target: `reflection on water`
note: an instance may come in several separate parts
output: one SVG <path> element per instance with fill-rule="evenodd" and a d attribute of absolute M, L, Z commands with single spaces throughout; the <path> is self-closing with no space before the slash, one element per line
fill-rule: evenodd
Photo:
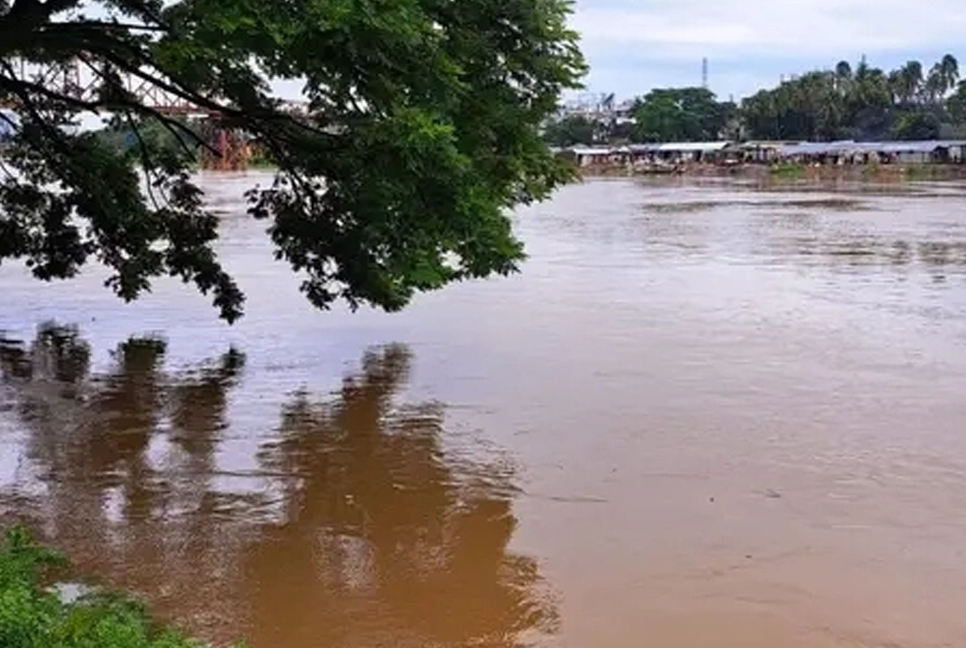
<path fill-rule="evenodd" d="M 166 344 L 158 339 L 130 339 L 115 350 L 113 367 L 101 375 L 90 373 L 90 348 L 73 329 L 45 325 L 30 345 L 0 339 L 0 364 L 5 392 L 26 432 L 27 466 L 0 497 L 4 517 L 27 519 L 59 545 L 69 546 L 83 573 L 111 574 L 112 583 L 145 594 L 163 614 L 187 620 L 207 636 L 223 640 L 242 633 L 252 646 L 514 646 L 527 637 L 555 632 L 558 618 L 532 558 L 507 552 L 517 522 L 512 511 L 513 475 L 505 468 L 449 457 L 439 443 L 445 422 L 441 404 L 400 405 L 396 395 L 409 381 L 410 351 L 398 345 L 366 353 L 360 372 L 346 379 L 337 396 L 320 400 L 301 390 L 283 406 L 277 430 L 260 445 L 258 471 L 248 477 L 264 482 L 257 495 L 229 496 L 213 488 L 214 456 L 226 430 L 226 402 L 245 369 L 245 355 L 232 349 L 210 365 L 172 373 L 164 371 Z"/>
<path fill-rule="evenodd" d="M 643 207 L 644 211 L 665 214 L 704 212 L 731 207 L 762 208 L 807 208 L 831 211 L 850 211 L 865 210 L 869 208 L 867 204 L 858 199 L 838 198 L 821 198 L 806 200 L 790 198 L 775 200 L 759 197 L 755 199 L 737 199 L 694 201 L 652 202 L 645 203 Z"/>
<path fill-rule="evenodd" d="M 214 320 L 209 304 L 176 281 L 159 282 L 145 299 L 126 306 L 102 288 L 96 269 L 67 284 L 39 284 L 13 265 L 0 267 L 0 328 L 9 331 L 0 346 L 0 510 L 3 518 L 26 517 L 68 551 L 86 571 L 147 595 L 162 613 L 213 639 L 249 638 L 253 647 L 537 645 L 612 648 L 650 644 L 666 648 L 926 648 L 961 645 L 966 634 L 966 517 L 966 224 L 963 183 L 793 185 L 679 178 L 590 182 L 563 188 L 552 201 L 517 211 L 513 220 L 531 255 L 518 277 L 462 284 L 420 298 L 401 314 L 315 312 L 305 303 L 295 276 L 274 261 L 262 225 L 244 217 L 243 191 L 254 177 L 207 178 L 224 219 L 220 253 L 249 296 L 246 318 L 230 329 Z M 75 329 L 34 325 L 51 319 L 80 325 Z M 164 330 L 166 343 L 143 332 Z"/>

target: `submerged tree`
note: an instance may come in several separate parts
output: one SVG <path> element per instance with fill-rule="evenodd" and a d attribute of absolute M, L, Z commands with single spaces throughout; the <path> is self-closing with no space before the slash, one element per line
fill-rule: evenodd
<path fill-rule="evenodd" d="M 514 271 L 524 252 L 504 212 L 513 205 L 541 199 L 568 177 L 568 167 L 551 156 L 537 131 L 565 89 L 577 87 L 585 66 L 567 21 L 569 0 L 314 0 L 229 2 L 225 0 L 0 0 L 0 105 L 14 108 L 17 117 L 0 116 L 17 134 L 5 150 L 0 185 L 0 261 L 22 257 L 39 279 L 70 278 L 91 260 L 113 269 L 109 284 L 123 299 L 136 299 L 158 276 L 177 276 L 212 295 L 222 317 L 232 322 L 242 314 L 244 296 L 212 251 L 218 225 L 186 171 L 189 157 L 146 136 L 126 151 L 70 126 L 84 113 L 108 114 L 136 134 L 147 124 L 161 125 L 189 151 L 201 143 L 195 130 L 141 102 L 125 82 L 125 75 L 217 115 L 225 125 L 246 132 L 279 168 L 274 184 L 250 193 L 252 215 L 268 220 L 277 256 L 306 278 L 301 288 L 313 304 L 324 309 L 338 299 L 395 310 L 403 307 L 417 291 L 436 289 L 452 281 Z M 81 65 L 94 80 L 86 93 L 63 92 L 22 72 L 21 61 L 56 66 Z M 278 78 L 303 81 L 308 113 L 299 118 L 284 111 L 270 84 Z"/>

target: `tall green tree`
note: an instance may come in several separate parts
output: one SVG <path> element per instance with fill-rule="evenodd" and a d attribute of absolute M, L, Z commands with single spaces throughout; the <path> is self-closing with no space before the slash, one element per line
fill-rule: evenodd
<path fill-rule="evenodd" d="M 944 74 L 938 62 L 930 70 L 923 85 L 923 95 L 926 103 L 930 104 L 934 104 L 945 96 L 947 90 L 946 79 Z"/>
<path fill-rule="evenodd" d="M 417 291 L 436 289 L 452 281 L 514 271 L 523 256 L 522 244 L 512 235 L 506 209 L 545 197 L 572 172 L 548 152 L 538 126 L 555 111 L 561 91 L 577 87 L 586 68 L 567 18 L 571 8 L 568 0 L 305 0 L 0 0 L 0 103 L 14 107 L 20 119 L 4 163 L 16 171 L 0 180 L 0 261 L 24 258 L 36 277 L 45 280 L 74 277 L 86 263 L 99 262 L 113 270 L 108 284 L 125 300 L 138 298 L 158 276 L 176 276 L 210 294 L 222 317 L 232 322 L 243 314 L 244 295 L 213 252 L 219 224 L 186 171 L 187 159 L 143 138 L 131 152 L 118 151 L 92 135 L 68 128 L 83 112 L 108 113 L 137 132 L 148 121 L 161 125 L 189 147 L 199 142 L 194 130 L 165 116 L 127 90 L 125 75 L 215 113 L 225 126 L 245 131 L 279 166 L 274 185 L 250 193 L 252 216 L 267 220 L 277 256 L 306 278 L 301 288 L 313 304 L 324 309 L 338 299 L 395 310 L 407 304 Z M 80 65 L 94 81 L 88 93 L 65 92 L 22 73 L 21 61 L 59 66 Z M 309 108 L 302 118 L 286 114 L 272 88 L 273 79 L 300 79 Z M 146 174 L 155 200 L 140 188 L 140 174 Z"/>
<path fill-rule="evenodd" d="M 719 103 L 712 91 L 699 87 L 655 89 L 636 102 L 633 112 L 637 127 L 637 140 L 650 142 L 705 141 L 718 139 L 729 117 L 729 111 L 733 109 L 727 105 Z"/>
<path fill-rule="evenodd" d="M 966 124 L 966 81 L 960 81 L 957 85 L 954 93 L 950 95 L 946 102 L 946 111 L 953 124 L 960 125 Z"/>
<path fill-rule="evenodd" d="M 862 140 L 895 137 L 928 139 L 937 136 L 943 120 L 950 120 L 960 108 L 960 100 L 947 97 L 959 77 L 957 60 L 951 55 L 946 55 L 932 66 L 924 79 L 922 63 L 911 60 L 899 68 L 888 72 L 873 66 L 863 58 L 854 68 L 846 61 L 840 61 L 833 70 L 808 72 L 772 89 L 760 91 L 743 102 L 741 112 L 746 132 L 754 138 L 805 140 L 853 139 Z"/>
<path fill-rule="evenodd" d="M 594 143 L 597 137 L 598 127 L 593 121 L 581 115 L 569 115 L 557 120 L 550 121 L 544 128 L 544 139 L 551 145 L 561 147 L 577 145 L 590 145 Z"/>
<path fill-rule="evenodd" d="M 898 140 L 923 140 L 938 139 L 940 130 L 940 122 L 933 114 L 925 112 L 908 112 L 899 117 L 892 131 L 892 136 Z"/>
<path fill-rule="evenodd" d="M 942 80 L 944 93 L 949 91 L 955 88 L 960 77 L 958 61 L 956 57 L 951 54 L 945 54 L 938 64 L 939 74 Z"/>
<path fill-rule="evenodd" d="M 902 97 L 904 103 L 910 103 L 917 102 L 921 99 L 924 80 L 924 75 L 922 65 L 919 61 L 911 60 L 904 65 L 900 70 L 899 75 L 902 82 Z"/>

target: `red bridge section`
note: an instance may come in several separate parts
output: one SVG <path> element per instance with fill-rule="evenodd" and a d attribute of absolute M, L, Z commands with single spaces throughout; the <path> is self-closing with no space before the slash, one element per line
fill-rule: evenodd
<path fill-rule="evenodd" d="M 48 91 L 82 103 L 97 104 L 100 99 L 98 95 L 99 79 L 97 70 L 82 57 L 65 64 L 40 65 L 17 61 L 11 62 L 11 68 L 20 80 L 39 86 Z M 135 74 L 126 73 L 121 76 L 123 85 L 139 102 L 163 115 L 175 117 L 187 117 L 197 120 L 210 119 L 217 122 L 219 111 L 208 107 L 199 106 L 175 93 L 167 91 Z M 201 157 L 202 168 L 213 170 L 241 170 L 246 168 L 252 152 L 247 138 L 237 130 L 222 128 L 215 122 L 211 128 L 204 129 L 211 150 L 203 150 Z M 0 108 L 16 111 L 19 107 L 19 101 L 15 98 L 0 98 Z M 295 114 L 304 113 L 306 104 L 301 102 L 286 102 L 287 111 Z"/>

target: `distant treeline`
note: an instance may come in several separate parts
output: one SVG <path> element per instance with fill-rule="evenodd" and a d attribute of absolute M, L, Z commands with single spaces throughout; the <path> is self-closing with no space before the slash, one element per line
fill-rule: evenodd
<path fill-rule="evenodd" d="M 920 61 L 910 61 L 897 69 L 888 72 L 872 66 L 864 59 L 854 67 L 847 61 L 841 61 L 831 70 L 813 71 L 783 82 L 773 89 L 764 89 L 736 104 L 718 101 L 713 93 L 701 87 L 656 89 L 635 101 L 632 113 L 634 123 L 607 122 L 578 115 L 564 117 L 547 125 L 545 135 L 550 144 L 561 146 L 607 142 L 664 142 L 749 139 L 827 141 L 843 139 L 862 140 L 917 140 L 966 137 L 966 81 L 960 81 L 958 61 L 953 55 L 946 55 L 927 70 Z"/>
<path fill-rule="evenodd" d="M 103 128 L 95 132 L 94 136 L 103 143 L 111 147 L 125 152 L 138 153 L 142 147 L 168 155 L 187 157 L 193 164 L 200 164 L 204 154 L 215 155 L 215 148 L 219 126 L 213 119 L 177 117 L 169 118 L 164 122 L 150 117 L 134 122 L 114 120 Z M 247 162 L 249 166 L 263 166 L 271 163 L 263 156 L 260 147 L 251 145 L 253 156 Z"/>

